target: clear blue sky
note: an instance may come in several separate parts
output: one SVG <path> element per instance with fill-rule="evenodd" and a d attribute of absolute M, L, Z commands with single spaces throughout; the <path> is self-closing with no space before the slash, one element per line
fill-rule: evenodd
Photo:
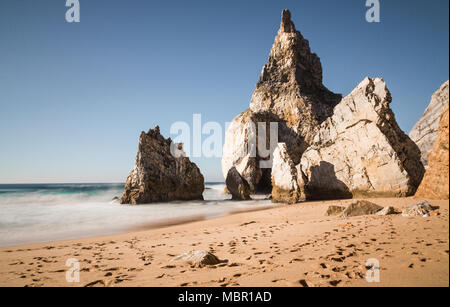
<path fill-rule="evenodd" d="M 290 8 L 295 25 L 309 41 L 312 50 L 321 56 L 325 86 L 346 96 L 365 76 L 384 77 L 393 97 L 392 108 L 402 129 L 408 132 L 423 113 L 432 93 L 449 77 L 449 0 L 381 0 L 381 24 L 370 24 L 365 21 L 365 0 L 296 1 L 211 1 L 81 0 L 81 22 L 69 24 L 65 20 L 65 0 L 1 0 L 0 5 L 0 183 L 49 182 L 124 182 L 133 165 L 139 133 L 158 124 L 167 138 L 173 121 L 192 122 L 192 113 L 201 113 L 204 121 L 229 122 L 239 113 L 247 108 L 261 69 L 266 61 L 279 25 L 282 8 Z M 209 181 L 221 180 L 220 159 L 194 159 Z"/>

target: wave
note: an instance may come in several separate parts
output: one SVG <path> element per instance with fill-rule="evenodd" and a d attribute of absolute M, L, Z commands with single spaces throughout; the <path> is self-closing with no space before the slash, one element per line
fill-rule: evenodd
<path fill-rule="evenodd" d="M 257 200 L 245 202 L 230 201 L 231 197 L 224 192 L 225 184 L 221 183 L 207 183 L 204 195 L 205 201 L 183 201 L 135 206 L 119 205 L 111 202 L 112 198 L 123 194 L 123 184 L 83 184 L 33 185 L 10 187 L 0 186 L 0 209 L 2 213 L 0 217 L 0 246 L 5 246 L 61 240 L 134 231 L 136 227 L 143 228 L 152 228 L 158 225 L 163 225 L 175 221 L 218 217 L 240 211 L 259 209 L 273 206 L 269 200 Z"/>

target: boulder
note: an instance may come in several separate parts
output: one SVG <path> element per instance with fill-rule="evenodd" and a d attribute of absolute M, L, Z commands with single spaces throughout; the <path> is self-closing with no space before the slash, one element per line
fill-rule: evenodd
<path fill-rule="evenodd" d="M 164 202 L 178 200 L 203 200 L 204 182 L 204 178 L 197 166 L 188 159 L 182 150 L 182 144 L 175 144 L 169 139 L 166 140 L 160 133 L 158 126 L 148 132 L 149 133 L 142 132 L 139 139 L 138 151 L 135 161 L 135 165 L 127 179 L 124 193 L 121 199 L 121 204 L 141 204 L 157 202 Z"/>
<path fill-rule="evenodd" d="M 325 215 L 328 216 L 335 216 L 341 214 L 345 209 L 345 207 L 333 205 L 330 205 L 327 210 Z"/>
<path fill-rule="evenodd" d="M 431 204 L 426 201 L 422 201 L 420 202 L 403 209 L 402 212 L 402 216 L 407 217 L 430 217 L 430 211 L 431 213 L 434 209 L 431 205 Z"/>
<path fill-rule="evenodd" d="M 391 215 L 397 214 L 397 212 L 395 208 L 391 206 L 387 206 L 389 207 L 386 207 L 380 211 L 375 214 L 382 216 Z"/>
<path fill-rule="evenodd" d="M 422 179 L 424 172 L 424 168 L 420 160 L 420 151 L 415 143 L 400 129 L 390 108 L 391 96 L 383 79 L 377 78 L 365 78 L 357 87 L 334 108 L 334 114 L 322 123 L 318 132 L 311 146 L 306 150 L 301 159 L 301 168 L 307 179 L 307 192 L 310 199 L 330 199 L 360 197 L 401 197 L 413 195 Z"/>
<path fill-rule="evenodd" d="M 207 251 L 199 250 L 193 250 L 185 253 L 174 258 L 172 261 L 185 261 L 189 263 L 191 265 L 197 267 L 203 267 L 211 265 L 215 265 L 221 263 L 221 261 L 213 254 Z"/>
<path fill-rule="evenodd" d="M 429 166 L 415 196 L 416 198 L 439 199 L 449 199 L 449 106 L 448 103 L 441 117 L 438 130 L 439 136 L 436 141 L 433 148 L 428 157 L 429 159 Z"/>
<path fill-rule="evenodd" d="M 423 115 L 412 129 L 409 135 L 412 140 L 416 143 L 421 151 L 421 159 L 426 169 L 428 168 L 428 156 L 433 147 L 438 136 L 439 121 L 445 108 L 449 102 L 449 81 L 446 81 L 432 96 L 430 102 Z"/>
<path fill-rule="evenodd" d="M 304 187 L 305 187 L 305 179 L 300 169 L 297 169 L 288 153 L 287 147 L 285 143 L 279 143 L 273 154 L 272 181 L 272 201 L 291 204 L 297 203 L 306 199 Z"/>
<path fill-rule="evenodd" d="M 232 199 L 235 200 L 251 200 L 250 193 L 250 187 L 246 180 L 243 178 L 241 176 L 234 166 L 229 171 L 226 178 L 226 185 L 228 192 L 232 195 Z"/>
<path fill-rule="evenodd" d="M 375 214 L 380 211 L 384 208 L 380 206 L 368 201 L 363 200 L 359 200 L 354 202 L 347 206 L 341 215 L 342 218 L 358 216 L 369 215 Z"/>
<path fill-rule="evenodd" d="M 334 107 L 341 99 L 341 95 L 332 93 L 322 84 L 322 67 L 319 57 L 310 50 L 309 43 L 295 27 L 288 10 L 283 10 L 282 15 L 282 21 L 267 63 L 262 70 L 261 75 L 251 99 L 250 108 L 236 117 L 226 131 L 225 142 L 223 149 L 222 168 L 224 177 L 226 177 L 230 168 L 234 166 L 242 176 L 249 183 L 252 193 L 264 192 L 270 194 L 271 186 L 271 173 L 273 152 L 279 142 L 285 143 L 288 149 L 294 164 L 298 164 L 302 154 L 313 139 L 321 122 L 331 115 Z M 275 123 L 277 129 L 271 137 L 270 133 L 271 129 L 270 123 Z M 262 145 L 257 142 L 259 136 L 264 136 Z M 269 153 L 261 154 L 262 148 Z"/>

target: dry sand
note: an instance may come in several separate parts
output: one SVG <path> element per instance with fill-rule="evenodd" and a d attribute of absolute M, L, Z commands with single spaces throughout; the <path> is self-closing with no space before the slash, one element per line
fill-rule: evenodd
<path fill-rule="evenodd" d="M 407 218 L 400 215 L 388 216 L 367 216 L 348 218 L 324 217 L 328 205 L 347 205 L 351 200 L 342 201 L 310 202 L 289 206 L 282 206 L 266 210 L 242 213 L 214 219 L 125 234 L 0 249 L 0 286 L 238 286 L 445 286 L 449 287 L 449 201 L 432 201 L 433 206 L 439 206 L 440 215 L 427 218 Z M 176 256 L 192 249 L 199 250 L 209 250 L 225 262 L 212 267 L 194 268 L 185 263 L 170 261 Z M 69 257 L 80 260 L 80 283 L 66 283 L 66 261 Z M 377 258 L 380 264 L 380 283 L 369 283 L 365 280 L 366 261 L 371 258 Z M 399 209 L 418 201 L 407 197 L 406 199 L 376 199 L 371 201 L 383 206 L 391 205 Z"/>

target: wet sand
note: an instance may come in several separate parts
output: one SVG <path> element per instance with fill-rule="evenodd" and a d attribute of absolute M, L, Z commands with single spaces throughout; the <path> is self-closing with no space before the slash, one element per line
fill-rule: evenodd
<path fill-rule="evenodd" d="M 239 213 L 228 216 L 124 234 L 16 247 L 0 248 L 0 286 L 293 286 L 297 287 L 310 286 L 449 286 L 449 201 L 430 201 L 432 205 L 440 207 L 438 216 L 407 218 L 400 215 L 384 216 L 365 216 L 348 218 L 328 217 L 324 215 L 329 205 L 346 205 L 353 200 L 340 201 L 310 202 L 258 211 Z M 176 256 L 193 249 L 210 251 L 224 262 L 217 265 L 200 268 L 193 267 L 181 261 L 172 261 Z M 80 283 L 70 283 L 66 282 L 66 260 L 76 258 L 80 264 Z M 365 261 L 375 258 L 380 264 L 380 282 L 368 283 L 365 278 L 367 270 Z M 382 206 L 390 205 L 399 209 L 419 201 L 411 198 L 398 199 L 376 199 L 370 200 Z"/>

